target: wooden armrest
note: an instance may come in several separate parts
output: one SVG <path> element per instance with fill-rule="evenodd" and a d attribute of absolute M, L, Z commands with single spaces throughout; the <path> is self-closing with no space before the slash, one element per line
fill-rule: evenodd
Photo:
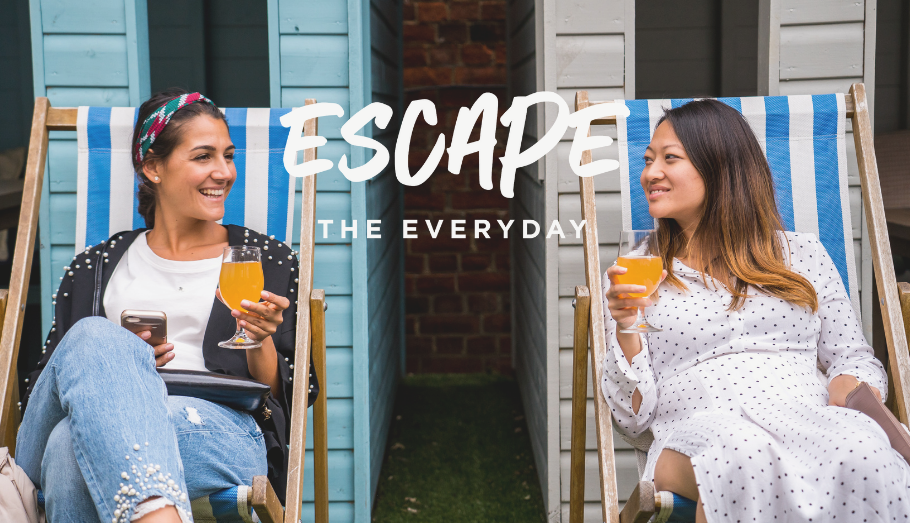
<path fill-rule="evenodd" d="M 252 489 L 248 497 L 248 503 L 252 506 L 261 522 L 266 523 L 283 523 L 284 515 L 284 510 L 271 485 L 266 476 L 254 476 Z"/>
<path fill-rule="evenodd" d="M 656 502 L 656 493 L 653 482 L 641 481 L 635 488 L 620 514 L 620 523 L 646 523 L 659 508 Z"/>

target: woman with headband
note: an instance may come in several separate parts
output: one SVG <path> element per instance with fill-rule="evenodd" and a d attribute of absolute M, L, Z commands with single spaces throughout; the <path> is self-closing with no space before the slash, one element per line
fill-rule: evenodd
<path fill-rule="evenodd" d="M 276 262 L 263 256 L 264 289 L 259 303 L 242 302 L 247 313 L 224 306 L 216 292 L 224 247 L 252 242 L 265 247 L 270 238 L 244 227 L 218 224 L 225 212 L 224 203 L 235 180 L 234 148 L 223 113 L 202 94 L 173 89 L 154 95 L 141 106 L 133 136 L 133 165 L 139 179 L 139 211 L 149 228 L 123 232 L 75 257 L 64 276 L 56 296 L 55 318 L 38 369 L 29 375 L 23 403 L 24 414 L 17 440 L 17 462 L 44 492 L 50 521 L 190 522 L 190 501 L 239 484 L 250 484 L 254 476 L 266 474 L 280 497 L 285 493 L 297 304 L 286 297 L 295 285 L 297 259 L 284 243 L 272 241 Z M 271 395 L 261 412 L 246 413 L 193 397 L 169 396 L 155 367 L 202 370 L 253 379 L 270 386 Z M 167 343 L 151 347 L 148 330 L 137 335 L 119 326 L 120 313 L 125 309 L 164 310 L 170 323 Z M 238 323 L 262 347 L 246 350 L 221 349 L 217 343 L 232 336 Z M 96 253 L 104 253 L 100 282 L 91 266 Z M 313 404 L 318 388 L 312 373 L 309 403 Z M 95 293 L 100 293 L 100 310 L 94 311 Z"/>

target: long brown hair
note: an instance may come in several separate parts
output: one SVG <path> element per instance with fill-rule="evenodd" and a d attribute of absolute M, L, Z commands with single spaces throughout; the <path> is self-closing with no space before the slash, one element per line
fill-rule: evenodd
<path fill-rule="evenodd" d="M 668 122 L 673 128 L 691 162 L 700 174 L 705 186 L 705 199 L 701 217 L 688 245 L 680 226 L 673 218 L 658 219 L 657 241 L 661 257 L 668 272 L 667 282 L 685 291 L 686 285 L 672 272 L 672 260 L 679 254 L 686 256 L 702 276 L 730 275 L 732 299 L 727 310 L 737 310 L 743 307 L 750 286 L 765 294 L 817 311 L 818 301 L 814 288 L 806 278 L 789 269 L 784 257 L 781 232 L 784 228 L 776 205 L 772 173 L 759 143 L 744 117 L 732 107 L 715 100 L 697 100 L 667 111 L 657 124 Z"/>

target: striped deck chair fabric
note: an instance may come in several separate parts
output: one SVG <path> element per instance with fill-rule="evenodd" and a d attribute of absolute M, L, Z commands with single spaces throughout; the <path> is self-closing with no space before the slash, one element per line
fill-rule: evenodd
<path fill-rule="evenodd" d="M 746 118 L 764 151 L 773 175 L 778 210 L 787 231 L 813 233 L 818 237 L 835 264 L 849 295 L 857 316 L 861 317 L 848 189 L 845 133 L 846 110 L 844 94 L 821 95 L 727 98 L 718 99 L 737 110 Z M 679 107 L 693 99 L 617 100 L 629 109 L 629 116 L 617 116 L 623 229 L 651 229 L 656 223 L 649 213 L 646 196 L 640 182 L 640 175 L 644 167 L 644 152 L 665 109 Z M 670 492 L 661 492 L 662 510 L 653 519 L 654 523 L 694 521 L 695 502 Z M 650 431 L 646 431 L 636 439 L 625 438 L 636 450 L 639 474 L 643 472 L 647 458 L 647 450 L 653 440 Z"/>
<path fill-rule="evenodd" d="M 787 231 L 814 233 L 823 244 L 838 270 L 856 312 L 861 317 L 848 190 L 846 144 L 845 139 L 846 111 L 844 94 L 825 95 L 725 98 L 717 99 L 739 111 L 746 118 L 766 155 L 773 175 L 778 208 Z M 654 227 L 654 219 L 649 215 L 647 200 L 639 181 L 644 165 L 643 155 L 652 137 L 655 125 L 666 108 L 679 107 L 693 99 L 619 101 L 631 110 L 627 117 L 616 117 L 620 157 L 623 227 L 627 229 L 648 229 Z"/>
<path fill-rule="evenodd" d="M 78 156 L 77 185 L 76 252 L 106 240 L 117 232 L 145 227 L 144 219 L 138 214 L 138 182 L 131 163 L 131 136 L 138 112 L 136 108 L 79 107 L 77 119 Z M 291 245 L 295 215 L 295 184 L 284 167 L 283 156 L 289 130 L 280 124 L 280 117 L 292 109 L 229 108 L 223 109 L 236 150 L 234 156 L 237 178 L 225 203 L 225 215 L 222 222 L 249 227 Z M 247 502 L 250 486 L 239 485 L 191 502 L 195 521 L 217 523 L 258 521 Z"/>
<path fill-rule="evenodd" d="M 131 135 L 139 110 L 135 108 L 79 107 L 77 121 L 78 156 L 77 187 L 76 252 L 106 240 L 116 232 L 144 227 L 145 221 L 138 213 L 138 181 L 131 164 Z M 291 245 L 294 219 L 295 184 L 284 167 L 283 156 L 289 130 L 282 126 L 279 119 L 292 109 L 244 108 L 221 109 L 226 116 L 232 141 L 236 148 L 234 159 L 237 172 L 237 178 L 226 202 L 223 222 L 248 227 Z"/>

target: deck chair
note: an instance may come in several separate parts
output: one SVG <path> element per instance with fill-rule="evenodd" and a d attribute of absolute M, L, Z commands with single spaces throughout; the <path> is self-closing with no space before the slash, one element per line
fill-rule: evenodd
<path fill-rule="evenodd" d="M 910 397 L 910 363 L 905 326 L 910 324 L 910 284 L 896 284 L 872 139 L 872 133 L 864 85 L 856 82 L 847 95 L 735 98 L 719 99 L 740 111 L 749 121 L 769 159 L 778 193 L 778 204 L 787 230 L 816 233 L 837 267 L 858 315 L 859 311 L 858 289 L 850 221 L 846 171 L 845 116 L 852 122 L 876 282 L 888 351 L 889 381 L 892 385 L 890 408 L 905 425 Z M 657 492 L 652 482 L 640 481 L 620 513 L 617 494 L 610 411 L 598 385 L 606 346 L 593 179 L 579 177 L 583 218 L 586 222 L 583 239 L 586 285 L 576 287 L 574 330 L 574 353 L 570 477 L 570 522 L 583 522 L 585 413 L 588 346 L 590 342 L 601 498 L 604 522 L 694 521 L 695 502 L 669 492 Z M 643 167 L 641 157 L 664 107 L 677 107 L 687 100 L 639 100 L 622 102 L 630 111 L 630 116 L 595 120 L 594 124 L 618 124 L 624 228 L 653 228 L 646 201 L 637 179 Z M 626 440 L 636 449 L 640 474 L 646 461 L 646 452 L 652 440 L 649 431 L 634 440 Z M 600 102 L 589 102 L 586 90 L 576 93 L 576 111 Z M 816 202 L 809 201 L 801 187 L 815 192 Z M 583 153 L 581 164 L 592 162 L 591 150 Z"/>
<path fill-rule="evenodd" d="M 35 104 L 21 209 L 9 291 L 0 291 L 0 311 L 4 320 L 0 326 L 0 443 L 13 451 L 20 418 L 16 367 L 47 155 L 49 131 L 76 131 L 79 139 L 77 194 L 76 252 L 107 239 L 114 232 L 145 226 L 137 211 L 135 178 L 130 160 L 129 137 L 136 118 L 136 108 L 52 108 L 47 98 L 39 97 Z M 225 113 L 235 146 L 238 178 L 226 204 L 225 222 L 254 228 L 290 244 L 292 239 L 295 183 L 283 168 L 283 151 L 288 132 L 278 121 L 289 109 L 225 109 Z M 303 379 L 294 383 L 286 509 L 282 507 L 266 476 L 255 477 L 251 485 L 239 485 L 191 502 L 195 521 L 297 523 L 300 519 L 306 435 L 309 373 L 302 372 Z M 303 179 L 300 233 L 297 333 L 294 367 L 308 369 L 311 356 L 318 376 L 325 376 L 325 292 L 312 289 L 313 283 L 316 179 L 313 175 Z M 314 406 L 314 471 L 316 522 L 328 522 L 328 491 L 326 398 L 323 392 Z M 316 135 L 317 120 L 308 120 L 303 133 L 309 136 Z M 304 161 L 314 161 L 317 155 L 314 148 L 304 151 Z"/>

